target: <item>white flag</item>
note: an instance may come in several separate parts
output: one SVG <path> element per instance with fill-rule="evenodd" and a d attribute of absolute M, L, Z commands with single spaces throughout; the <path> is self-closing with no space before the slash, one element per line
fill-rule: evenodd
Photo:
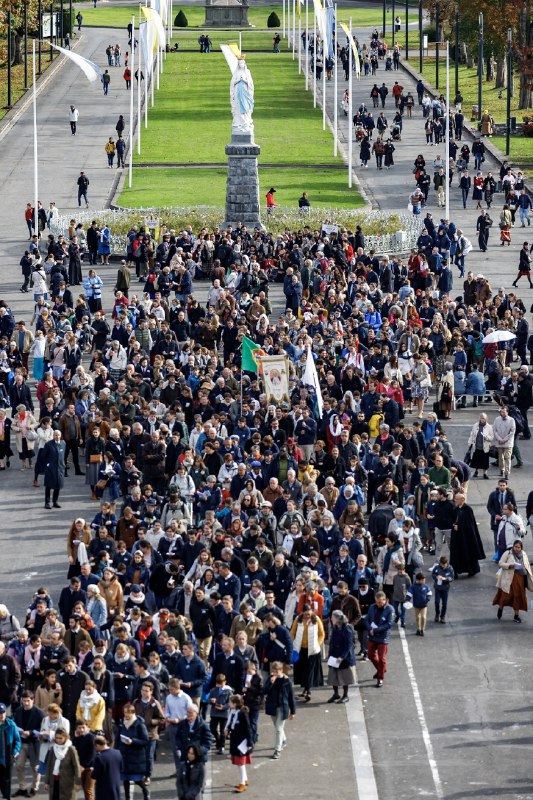
<path fill-rule="evenodd" d="M 154 37 L 157 47 L 165 49 L 166 40 L 164 27 L 160 16 L 156 9 L 143 6 L 141 10 L 146 19 L 153 22 L 155 30 Z"/>
<path fill-rule="evenodd" d="M 323 400 L 318 375 L 311 350 L 310 346 L 308 344 L 307 351 L 307 356 L 305 369 L 302 378 L 302 383 L 313 388 L 315 393 L 316 404 L 318 413 L 318 418 L 321 419 L 323 411 Z"/>
<path fill-rule="evenodd" d="M 140 23 L 139 27 L 140 31 L 140 40 L 146 71 L 148 76 L 151 75 L 153 67 L 154 35 L 154 29 L 152 21 L 146 21 Z"/>
<path fill-rule="evenodd" d="M 52 46 L 76 64 L 84 73 L 90 82 L 93 82 L 97 80 L 102 80 L 103 74 L 101 68 L 93 62 L 72 51 L 53 44 Z"/>

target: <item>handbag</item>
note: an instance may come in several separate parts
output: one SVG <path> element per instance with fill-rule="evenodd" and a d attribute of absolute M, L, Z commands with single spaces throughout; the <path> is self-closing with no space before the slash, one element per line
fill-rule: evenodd
<path fill-rule="evenodd" d="M 92 464 L 98 464 L 102 462 L 103 458 L 101 454 L 91 454 L 89 457 L 89 463 Z"/>
<path fill-rule="evenodd" d="M 31 429 L 27 431 L 26 436 L 27 441 L 33 442 L 37 440 L 38 437 L 36 432 L 35 431 Z"/>
<path fill-rule="evenodd" d="M 108 479 L 100 479 L 96 484 L 96 488 L 100 489 L 98 490 L 103 490 L 107 487 Z"/>
<path fill-rule="evenodd" d="M 424 567 L 424 562 L 423 557 L 419 551 L 415 549 L 412 549 L 410 557 L 409 562 L 415 569 L 419 569 Z"/>
<path fill-rule="evenodd" d="M 471 448 L 468 448 L 463 459 L 464 463 L 468 466 L 470 465 L 472 461 Z"/>
<path fill-rule="evenodd" d="M 299 659 L 299 651 L 293 650 L 291 660 L 291 662 L 293 665 L 297 663 Z"/>

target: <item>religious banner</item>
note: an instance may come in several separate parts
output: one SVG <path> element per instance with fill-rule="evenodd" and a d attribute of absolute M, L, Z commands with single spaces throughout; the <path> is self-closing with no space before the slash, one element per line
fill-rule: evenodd
<path fill-rule="evenodd" d="M 289 388 L 289 362 L 288 357 L 277 355 L 261 357 L 260 362 L 265 394 L 267 395 L 267 402 L 274 402 L 278 403 L 284 400 L 290 401 Z"/>

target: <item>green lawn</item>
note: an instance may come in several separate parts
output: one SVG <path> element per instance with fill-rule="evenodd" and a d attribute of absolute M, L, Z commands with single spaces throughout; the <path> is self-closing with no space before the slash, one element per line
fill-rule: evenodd
<path fill-rule="evenodd" d="M 510 141 L 510 159 L 514 165 L 529 166 L 533 166 L 533 139 L 522 137 L 515 137 L 511 136 Z M 506 140 L 505 136 L 494 136 L 491 141 L 496 146 L 504 153 L 506 148 Z"/>
<path fill-rule="evenodd" d="M 118 200 L 120 205 L 133 208 L 159 206 L 166 207 L 203 205 L 224 207 L 226 190 L 226 169 L 193 168 L 161 169 L 135 168 L 133 174 L 133 185 L 131 190 L 125 189 Z M 313 207 L 338 208 L 357 208 L 364 204 L 357 190 L 347 188 L 347 171 L 339 169 L 269 168 L 259 170 L 261 204 L 264 205 L 264 196 L 271 185 L 276 187 L 276 198 L 282 210 L 297 208 L 302 191 L 307 191 Z"/>
<path fill-rule="evenodd" d="M 134 5 L 122 6 L 99 6 L 95 8 L 82 4 L 79 8 L 83 16 L 83 24 L 101 27 L 126 27 L 134 13 L 138 20 L 139 6 Z M 344 7 L 338 6 L 339 19 L 347 23 L 352 16 L 352 28 L 371 26 L 377 26 L 381 29 L 382 17 L 379 8 L 373 9 L 358 8 L 353 6 Z M 268 17 L 272 11 L 276 11 L 282 23 L 282 4 L 268 6 L 250 7 L 248 18 L 252 25 L 259 29 L 266 29 Z M 201 6 L 184 6 L 183 10 L 187 18 L 190 29 L 203 25 L 205 18 L 205 9 Z M 309 19 L 311 25 L 314 18 L 313 3 L 309 0 Z M 302 6 L 302 28 L 305 23 L 305 6 Z M 173 6 L 174 19 L 179 12 L 180 6 Z M 390 20 L 390 14 L 388 14 L 388 27 Z"/>
<path fill-rule="evenodd" d="M 136 161 L 160 163 L 210 163 L 225 160 L 224 147 L 230 140 L 231 118 L 229 102 L 230 73 L 222 53 L 213 52 L 210 56 L 197 53 L 183 53 L 167 59 L 159 93 L 154 108 L 150 108 L 148 131 L 143 131 L 142 152 Z M 306 164 L 341 164 L 340 158 L 334 161 L 332 139 L 329 129 L 322 131 L 322 114 L 313 108 L 311 92 L 305 92 L 303 76 L 299 76 L 296 64 L 288 53 L 272 54 L 251 53 L 248 62 L 255 82 L 255 106 L 254 111 L 255 137 L 261 148 L 260 160 L 271 163 Z"/>

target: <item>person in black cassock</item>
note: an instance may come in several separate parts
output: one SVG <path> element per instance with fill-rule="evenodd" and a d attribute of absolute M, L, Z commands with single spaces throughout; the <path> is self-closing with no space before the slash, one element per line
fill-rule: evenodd
<path fill-rule="evenodd" d="M 457 509 L 455 521 L 452 530 L 450 546 L 450 563 L 456 574 L 467 573 L 470 577 L 480 572 L 479 560 L 483 560 L 486 558 L 473 509 L 465 502 L 465 495 L 457 494 L 455 498 Z"/>

